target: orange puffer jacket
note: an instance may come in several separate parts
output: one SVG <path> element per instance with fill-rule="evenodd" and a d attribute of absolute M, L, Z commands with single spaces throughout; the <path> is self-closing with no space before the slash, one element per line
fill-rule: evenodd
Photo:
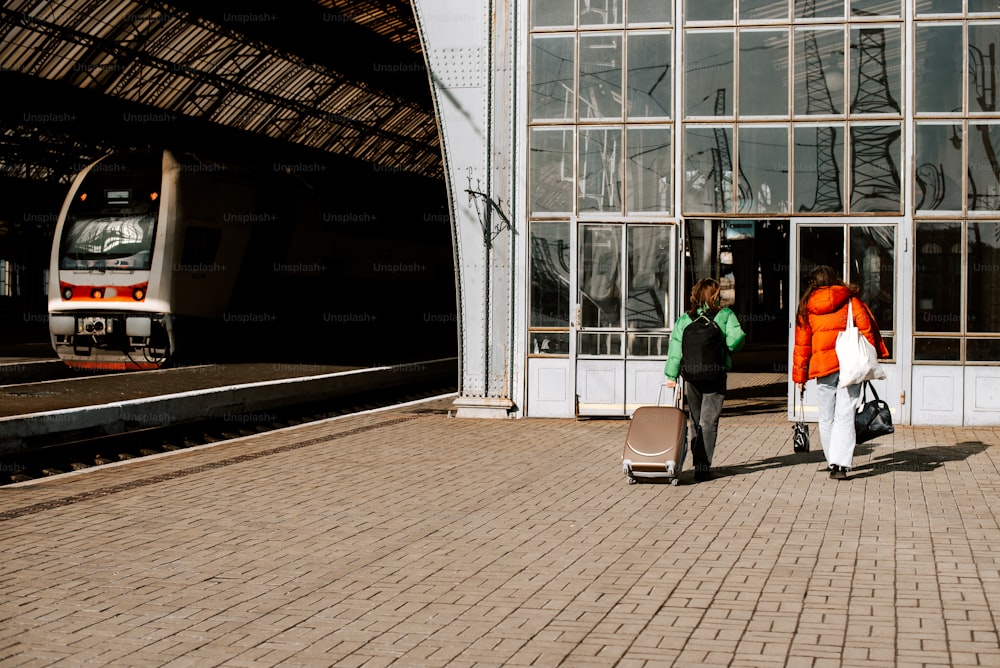
<path fill-rule="evenodd" d="M 835 348 L 837 335 L 847 327 L 847 302 L 851 298 L 854 321 L 860 331 L 874 346 L 880 359 L 888 357 L 888 351 L 883 341 L 877 324 L 868 307 L 845 286 L 828 286 L 818 288 L 811 294 L 806 306 L 807 322 L 796 321 L 792 377 L 794 383 L 804 383 L 809 379 L 826 376 L 840 370 Z"/>

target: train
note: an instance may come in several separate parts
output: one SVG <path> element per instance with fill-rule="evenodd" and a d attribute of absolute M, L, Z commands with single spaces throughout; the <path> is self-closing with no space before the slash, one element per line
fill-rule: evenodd
<path fill-rule="evenodd" d="M 74 369 L 120 371 L 154 369 L 185 361 L 218 361 L 232 358 L 330 363 L 392 363 L 455 354 L 457 336 L 454 266 L 450 235 L 437 203 L 414 207 L 412 198 L 376 196 L 362 183 L 352 183 L 349 177 L 308 178 L 326 170 L 325 165 L 296 163 L 245 166 L 168 148 L 114 152 L 84 167 L 73 180 L 56 222 L 48 278 L 48 320 L 51 343 L 58 357 Z M 386 175 L 380 188 L 410 188 L 426 201 L 427 185 L 402 186 L 404 175 Z"/>

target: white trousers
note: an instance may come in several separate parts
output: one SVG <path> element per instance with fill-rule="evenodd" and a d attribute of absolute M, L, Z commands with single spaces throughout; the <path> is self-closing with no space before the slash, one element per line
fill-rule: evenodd
<path fill-rule="evenodd" d="M 819 431 L 824 455 L 829 466 L 839 466 L 851 468 L 856 440 L 854 416 L 860 400 L 861 384 L 851 385 L 845 388 L 838 388 L 839 371 L 817 379 L 817 398 L 819 413 Z"/>

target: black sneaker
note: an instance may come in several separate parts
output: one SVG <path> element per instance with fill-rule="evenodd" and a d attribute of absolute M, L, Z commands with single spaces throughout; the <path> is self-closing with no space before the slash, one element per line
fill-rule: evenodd
<path fill-rule="evenodd" d="M 838 466 L 832 466 L 830 473 L 830 478 L 837 480 L 843 480 L 847 479 L 847 471 L 846 467 Z"/>

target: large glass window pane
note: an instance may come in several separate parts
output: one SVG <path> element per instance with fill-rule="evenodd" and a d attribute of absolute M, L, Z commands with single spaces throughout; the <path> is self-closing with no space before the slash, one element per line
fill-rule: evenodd
<path fill-rule="evenodd" d="M 895 245 L 894 241 L 895 227 L 887 225 L 877 226 L 852 225 L 849 229 L 850 253 L 849 282 L 859 286 L 861 299 L 869 306 L 880 329 L 887 332 L 894 330 L 894 311 Z"/>
<path fill-rule="evenodd" d="M 564 119 L 569 120 L 573 119 L 574 49 L 574 38 L 570 36 L 537 35 L 532 37 L 530 105 L 530 115 L 532 120 L 552 119 Z"/>
<path fill-rule="evenodd" d="M 580 212 L 596 211 L 620 213 L 622 208 L 622 132 L 620 128 L 592 128 L 580 127 L 578 166 L 579 173 L 578 184 L 578 208 Z"/>
<path fill-rule="evenodd" d="M 845 81 L 844 73 L 845 59 L 844 29 L 798 29 L 795 34 L 794 114 L 799 115 L 831 115 L 844 113 Z"/>
<path fill-rule="evenodd" d="M 788 2 L 785 0 L 740 0 L 739 5 L 739 13 L 741 21 L 757 21 L 766 20 L 787 19 L 788 15 Z"/>
<path fill-rule="evenodd" d="M 850 61 L 851 73 L 850 93 L 851 97 L 850 110 L 852 114 L 899 114 L 902 91 L 902 68 L 903 64 L 901 34 L 901 27 L 866 27 L 851 29 Z"/>
<path fill-rule="evenodd" d="M 574 135 L 572 129 L 556 128 L 535 128 L 531 130 L 529 152 L 529 204 L 532 212 L 540 213 L 549 212 L 571 213 L 573 209 L 573 163 Z"/>
<path fill-rule="evenodd" d="M 758 115 L 786 116 L 788 112 L 788 58 L 789 50 L 787 30 L 740 30 L 739 63 L 739 99 L 738 112 L 739 116 Z"/>
<path fill-rule="evenodd" d="M 529 321 L 529 327 L 569 327 L 569 309 L 570 223 L 565 221 L 557 222 L 532 222 L 530 226 L 531 262 L 530 274 L 531 302 Z"/>
<path fill-rule="evenodd" d="M 844 0 L 795 0 L 795 14 L 796 18 L 821 18 L 844 17 Z"/>
<path fill-rule="evenodd" d="M 941 14 L 960 14 L 963 10 L 963 4 L 962 0 L 916 0 L 916 11 L 918 16 L 922 15 Z"/>
<path fill-rule="evenodd" d="M 579 22 L 581 26 L 621 24 L 623 21 L 622 0 L 579 0 Z"/>
<path fill-rule="evenodd" d="M 629 0 L 627 9 L 628 15 L 628 21 L 631 24 L 646 23 L 667 23 L 671 22 L 673 10 L 673 4 L 671 0 Z"/>
<path fill-rule="evenodd" d="M 962 112 L 963 84 L 963 44 L 962 29 L 960 25 L 939 25 L 920 23 L 915 28 L 915 56 L 914 77 L 916 112 Z"/>
<path fill-rule="evenodd" d="M 620 118 L 622 113 L 622 37 L 620 33 L 610 34 L 582 35 L 580 41 L 579 115 L 581 119 Z"/>
<path fill-rule="evenodd" d="M 872 17 L 876 16 L 897 17 L 901 16 L 901 0 L 851 0 L 851 12 L 853 16 L 860 17 Z"/>
<path fill-rule="evenodd" d="M 959 362 L 961 358 L 961 339 L 949 338 L 915 338 L 914 343 L 914 361 L 944 361 Z"/>
<path fill-rule="evenodd" d="M 684 13 L 686 22 L 699 21 L 732 21 L 734 16 L 734 0 L 684 0 Z"/>
<path fill-rule="evenodd" d="M 574 25 L 574 0 L 532 0 L 531 28 L 547 27 L 570 26 Z"/>
<path fill-rule="evenodd" d="M 995 0 L 968 0 L 968 9 L 969 13 L 987 13 L 996 14 L 1000 10 L 997 6 Z"/>
<path fill-rule="evenodd" d="M 915 145 L 915 205 L 917 210 L 929 211 L 935 210 L 962 211 L 962 177 L 963 179 L 961 125 L 947 124 L 918 124 L 916 128 Z"/>
<path fill-rule="evenodd" d="M 967 361 L 994 362 L 1000 360 L 1000 339 L 967 339 L 966 343 L 967 347 Z"/>
<path fill-rule="evenodd" d="M 961 222 L 917 222 L 915 236 L 915 332 L 958 332 L 961 328 L 961 265 L 962 261 Z"/>
<path fill-rule="evenodd" d="M 794 130 L 794 168 L 792 172 L 794 196 L 793 209 L 800 212 L 823 213 L 844 212 L 843 189 L 845 144 L 844 139 L 844 125 L 807 127 L 797 126 Z"/>
<path fill-rule="evenodd" d="M 985 211 L 993 211 L 1000 210 L 1000 158 L 1000 124 L 970 124 L 968 130 L 968 202 L 970 210 Z"/>
<path fill-rule="evenodd" d="M 740 182 L 737 194 L 739 213 L 781 213 L 789 211 L 788 166 L 788 127 L 784 125 L 771 127 L 751 127 L 741 126 L 739 133 L 739 149 L 738 158 Z"/>
<path fill-rule="evenodd" d="M 628 39 L 628 86 L 627 115 L 629 119 L 642 118 L 670 118 L 671 111 L 672 73 L 671 75 L 672 35 L 669 31 L 655 33 L 632 33 Z"/>
<path fill-rule="evenodd" d="M 851 125 L 852 159 L 850 211 L 854 213 L 863 212 L 902 213 L 901 183 L 898 167 L 901 163 L 901 128 L 899 124 L 886 125 Z"/>
<path fill-rule="evenodd" d="M 996 53 L 1000 42 L 1000 24 L 992 23 L 969 24 L 968 31 L 968 54 L 969 58 L 968 101 L 970 113 L 983 112 L 993 112 L 997 110 L 997 92 L 996 83 L 1000 77 L 1000 65 L 997 61 Z"/>
<path fill-rule="evenodd" d="M 628 225 L 628 287 L 625 311 L 627 327 L 634 329 L 664 328 L 668 326 L 669 289 L 671 284 L 671 268 L 673 227 L 661 225 Z"/>
<path fill-rule="evenodd" d="M 733 61 L 734 35 L 732 31 L 714 32 L 690 32 L 686 33 L 685 54 L 685 116 L 731 116 L 733 105 L 732 94 L 734 83 L 734 65 Z"/>
<path fill-rule="evenodd" d="M 810 273 L 819 266 L 828 266 L 834 269 L 838 275 L 842 275 L 845 261 L 845 230 L 843 225 L 829 226 L 820 226 L 803 226 L 799 228 L 799 267 L 800 271 L 799 282 L 800 295 L 804 293 L 809 280 Z"/>
<path fill-rule="evenodd" d="M 968 260 L 967 295 L 968 304 L 967 317 L 967 331 L 981 333 L 1000 333 L 1000 222 L 968 222 L 967 227 Z M 992 361 L 1000 361 L 999 357 Z"/>
<path fill-rule="evenodd" d="M 626 207 L 628 212 L 670 212 L 672 208 L 672 169 L 671 128 L 631 128 L 627 131 L 626 148 L 626 190 L 627 194 Z"/>
<path fill-rule="evenodd" d="M 685 174 L 683 207 L 685 212 L 696 213 L 733 212 L 734 208 L 732 189 L 732 178 L 733 168 L 730 148 L 733 134 L 732 126 L 705 127 L 701 126 L 688 126 L 685 130 L 685 149 L 684 164 Z"/>
<path fill-rule="evenodd" d="M 581 225 L 580 231 L 579 276 L 579 293 L 578 300 L 581 310 L 581 327 L 620 327 L 622 322 L 621 315 L 622 304 L 621 293 L 621 259 L 622 225 Z"/>

